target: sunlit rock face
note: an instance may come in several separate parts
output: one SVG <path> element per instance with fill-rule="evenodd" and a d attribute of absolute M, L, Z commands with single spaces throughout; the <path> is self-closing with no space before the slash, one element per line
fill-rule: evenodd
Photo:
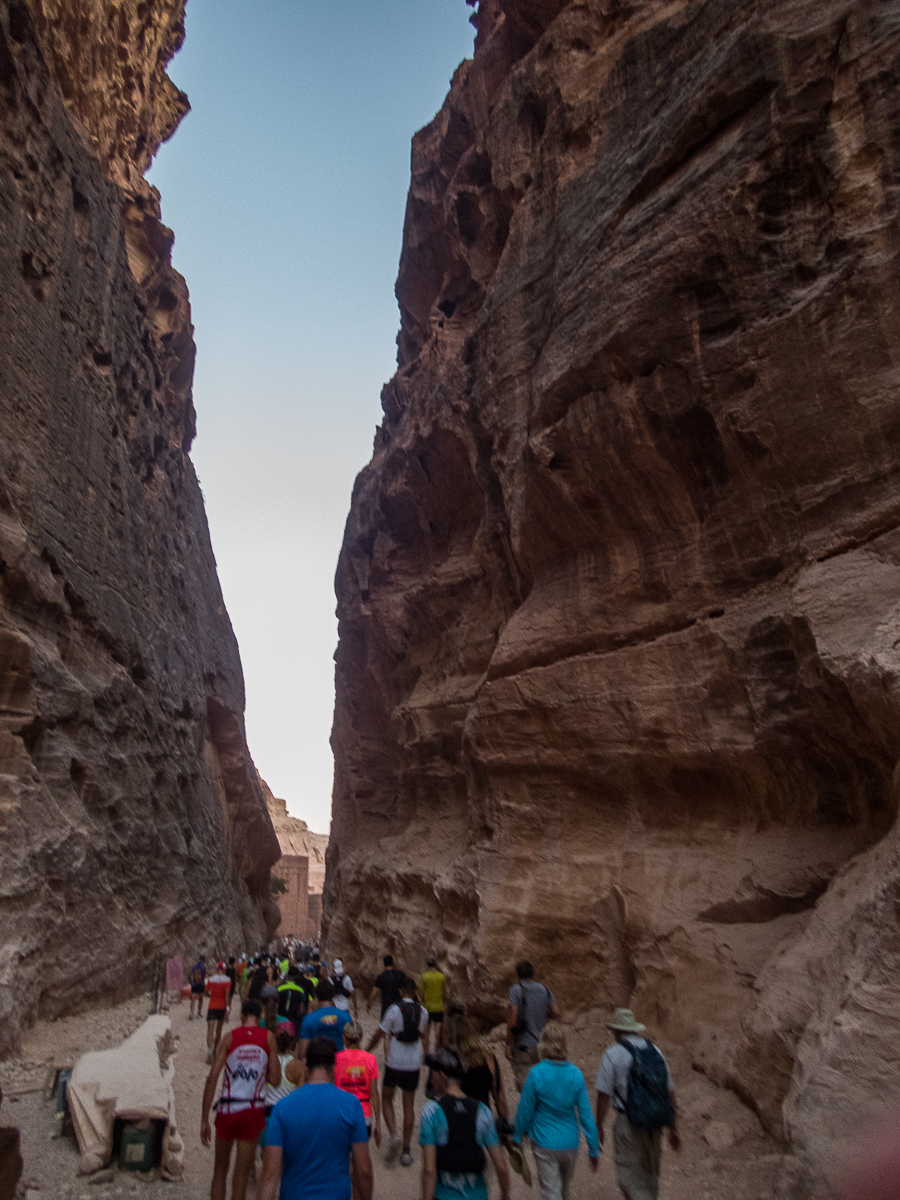
<path fill-rule="evenodd" d="M 158 955 L 257 944 L 278 919 L 268 891 L 268 873 L 279 852 L 247 749 L 243 729 L 243 686 L 237 650 L 217 581 L 200 491 L 187 453 L 195 425 L 190 393 L 194 351 L 186 286 L 168 263 L 172 236 L 158 221 L 158 198 L 140 175 L 187 105 L 164 75 L 165 64 L 181 40 L 183 3 L 87 0 L 63 4 L 35 3 L 0 3 L 0 560 L 0 1054 L 14 1045 L 23 1018 L 69 1011 L 76 1005 L 132 993 L 148 984 Z"/>
<path fill-rule="evenodd" d="M 402 315 L 398 373 L 387 387 L 373 459 L 357 480 L 340 563 L 335 802 L 325 916 L 332 940 L 394 950 L 413 965 L 429 947 L 443 948 L 473 1000 L 502 996 L 514 960 L 526 954 L 574 1009 L 630 1003 L 688 1065 L 741 1096 L 797 1158 L 779 1184 L 781 1195 L 815 1195 L 829 1156 L 871 1099 L 897 1096 L 900 1015 L 895 770 L 900 748 L 899 311 L 900 13 L 896 4 L 790 0 L 627 3 L 605 0 L 484 0 L 474 61 L 460 67 L 439 117 L 416 136 L 398 291 Z"/>

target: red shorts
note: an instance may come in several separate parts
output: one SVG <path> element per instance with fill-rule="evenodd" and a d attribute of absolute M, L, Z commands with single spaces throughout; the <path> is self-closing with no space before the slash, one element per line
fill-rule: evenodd
<path fill-rule="evenodd" d="M 256 1140 L 263 1131 L 266 1122 L 264 1106 L 256 1108 L 243 1110 L 233 1114 L 222 1111 L 218 1112 L 215 1119 L 216 1138 L 222 1140 L 236 1140 L 247 1141 Z"/>

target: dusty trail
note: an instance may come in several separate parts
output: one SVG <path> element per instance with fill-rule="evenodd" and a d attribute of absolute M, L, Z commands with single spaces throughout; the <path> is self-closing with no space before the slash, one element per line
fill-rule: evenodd
<path fill-rule="evenodd" d="M 176 1063 L 177 1112 L 185 1142 L 185 1179 L 173 1184 L 115 1171 L 110 1182 L 95 1184 L 77 1176 L 78 1154 L 72 1141 L 55 1137 L 56 1123 L 50 1104 L 42 1098 L 42 1083 L 51 1067 L 72 1064 L 81 1053 L 112 1047 L 136 1029 L 149 1012 L 149 996 L 117 1006 L 54 1022 L 40 1022 L 26 1036 L 21 1057 L 0 1064 L 0 1079 L 5 1095 L 1 1123 L 18 1125 L 21 1130 L 25 1165 L 21 1195 L 29 1200 L 101 1200 L 105 1197 L 158 1197 L 162 1200 L 207 1200 L 214 1153 L 202 1147 L 199 1138 L 200 1104 L 208 1069 L 205 1060 L 206 1021 L 188 1021 L 188 1004 L 175 1002 L 168 1013 L 180 1042 Z M 674 1066 L 683 1115 L 683 1149 L 679 1155 L 665 1151 L 662 1197 L 667 1200 L 768 1200 L 773 1194 L 773 1179 L 780 1157 L 743 1105 L 675 1062 Z M 420 1193 L 420 1155 L 414 1146 L 414 1166 L 387 1168 L 373 1146 L 377 1200 L 418 1200 Z M 599 1055 L 605 1043 L 601 1021 L 582 1016 L 568 1027 L 570 1056 L 586 1074 L 590 1095 Z M 592 1178 L 584 1153 L 580 1158 L 571 1200 L 621 1200 L 615 1182 L 611 1151 L 607 1148 L 597 1176 Z M 529 1189 L 514 1175 L 510 1195 L 518 1200 L 538 1200 L 537 1189 Z M 361 1018 L 367 1035 L 376 1027 L 373 1014 Z M 516 1096 L 510 1074 L 506 1074 L 507 1095 Z M 492 1199 L 499 1193 L 494 1179 L 489 1187 Z M 419 1091 L 417 1114 L 424 1099 Z"/>

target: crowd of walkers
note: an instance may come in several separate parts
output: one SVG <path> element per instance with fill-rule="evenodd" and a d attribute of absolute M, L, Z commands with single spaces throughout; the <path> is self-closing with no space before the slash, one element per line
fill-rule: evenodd
<path fill-rule="evenodd" d="M 591 1170 L 597 1171 L 607 1115 L 612 1108 L 617 1180 L 625 1200 L 657 1200 L 663 1132 L 668 1127 L 671 1146 L 679 1148 L 672 1084 L 664 1058 L 630 1010 L 618 1009 L 607 1024 L 614 1040 L 599 1062 L 592 1108 L 582 1071 L 570 1061 L 559 1003 L 550 988 L 536 980 L 530 962 L 520 961 L 508 995 L 505 1050 L 520 1098 L 513 1116 L 496 1055 L 462 1006 L 449 1003 L 448 979 L 431 956 L 422 975 L 413 979 L 387 956 L 366 1002 L 380 1006 L 379 1024 L 364 1049 L 356 990 L 337 959 L 330 976 L 315 947 L 288 946 L 283 955 L 220 962 L 208 980 L 204 958 L 191 969 L 191 1018 L 207 993 L 208 1060 L 212 1063 L 203 1098 L 200 1135 L 204 1145 L 212 1143 L 211 1110 L 215 1099 L 215 1159 L 211 1199 L 225 1200 L 231 1158 L 235 1158 L 231 1192 L 232 1200 L 244 1200 L 261 1146 L 257 1200 L 372 1200 L 373 1176 L 370 1143 L 382 1148 L 381 1124 L 385 1126 L 384 1156 L 388 1165 L 412 1166 L 415 1097 L 426 1069 L 426 1102 L 421 1115 L 418 1140 L 423 1200 L 487 1200 L 486 1166 L 493 1163 L 502 1198 L 509 1196 L 510 1166 L 531 1186 L 533 1174 L 522 1146 L 529 1142 L 541 1200 L 567 1200 L 580 1144 L 585 1141 Z M 222 1036 L 222 1028 L 235 995 L 241 1000 L 241 1024 Z M 384 1043 L 383 1076 L 374 1052 Z M 399 1125 L 394 1100 L 399 1089 L 401 1105 Z"/>

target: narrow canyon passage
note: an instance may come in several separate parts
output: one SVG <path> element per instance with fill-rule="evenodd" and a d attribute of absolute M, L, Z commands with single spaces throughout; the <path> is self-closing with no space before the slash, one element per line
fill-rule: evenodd
<path fill-rule="evenodd" d="M 0 1063 L 0 1085 L 4 1090 L 3 1123 L 15 1122 L 22 1131 L 24 1200 L 103 1200 L 156 1195 L 174 1200 L 208 1200 L 214 1153 L 200 1145 L 199 1130 L 202 1092 L 207 1075 L 204 1021 L 188 1021 L 188 1002 L 174 1003 L 168 1013 L 180 1042 L 176 1060 L 175 1086 L 177 1114 L 185 1144 L 185 1179 L 181 1182 L 146 1181 L 139 1175 L 115 1170 L 110 1181 L 97 1183 L 76 1175 L 79 1156 L 72 1140 L 59 1138 L 53 1105 L 41 1096 L 45 1077 L 50 1067 L 70 1065 L 78 1054 L 111 1047 L 134 1030 L 149 1012 L 149 997 L 141 998 L 78 1017 L 39 1023 L 25 1038 L 21 1055 Z M 752 1115 L 734 1098 L 722 1100 L 718 1090 L 697 1076 L 678 1077 L 684 1144 L 681 1154 L 664 1154 L 663 1193 L 669 1200 L 769 1200 L 781 1157 Z M 417 1096 L 414 1164 L 409 1168 L 384 1166 L 383 1154 L 372 1147 L 375 1170 L 375 1200 L 419 1200 L 421 1193 L 421 1152 L 415 1144 L 423 1098 L 421 1088 Z M 572 1060 L 583 1070 L 591 1093 L 599 1056 L 608 1039 L 599 1013 L 593 1019 L 579 1018 L 567 1026 Z M 620 1200 L 609 1146 L 595 1178 L 590 1174 L 584 1151 L 580 1156 L 571 1200 Z M 511 1195 L 519 1200 L 538 1195 L 513 1174 Z M 504 1062 L 506 1094 L 515 1095 L 512 1076 Z M 367 1038 L 375 1027 L 374 1016 L 362 1018 Z"/>
<path fill-rule="evenodd" d="M 68 1197 L 142 1191 L 132 1179 L 84 1185 L 38 1091 L 44 1069 L 119 1039 L 140 1017 L 157 962 L 204 947 L 260 948 L 288 921 L 365 985 L 384 952 L 411 966 L 437 952 L 466 1008 L 488 1030 L 501 1022 L 514 961 L 527 957 L 558 992 L 589 1089 L 614 1007 L 633 1007 L 669 1056 L 683 1103 L 686 1149 L 664 1155 L 667 1198 L 822 1200 L 858 1129 L 900 1098 L 900 4 L 874 0 L 456 0 L 476 35 L 436 116 L 414 135 L 397 286 L 400 334 L 370 457 L 354 484 L 337 565 L 333 819 L 327 845 L 262 784 L 248 747 L 242 664 L 223 595 L 194 461 L 194 322 L 148 166 L 190 108 L 165 68 L 185 38 L 185 0 L 0 0 L 0 1078 L 10 1085 L 2 1119 L 23 1129 L 29 1193 Z M 204 1031 L 176 1004 L 178 1100 L 189 1174 L 169 1195 L 205 1195 L 211 1158 L 196 1142 Z M 417 1171 L 377 1167 L 380 1194 L 413 1200 Z M 577 1198 L 616 1196 L 608 1154 L 596 1184 L 579 1167 Z M 221 154 L 221 178 L 240 175 L 240 154 Z M 357 178 L 333 186 L 340 200 L 367 191 Z M 313 430 L 299 471 L 319 468 Z M 283 912 L 271 890 L 283 855 Z M 308 636 L 296 614 L 283 639 Z M 318 296 L 315 272 L 295 283 Z M 240 277 L 229 300 L 247 306 Z"/>

